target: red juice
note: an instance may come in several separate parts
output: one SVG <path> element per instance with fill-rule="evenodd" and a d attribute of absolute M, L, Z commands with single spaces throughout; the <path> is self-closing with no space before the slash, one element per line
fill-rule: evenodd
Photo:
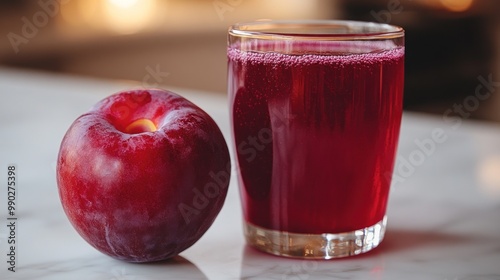
<path fill-rule="evenodd" d="M 268 229 L 298 233 L 310 233 L 314 234 L 347 232 L 371 226 L 382 220 L 385 214 L 401 119 L 404 75 L 404 47 L 395 47 L 390 50 L 364 53 L 369 46 L 358 46 L 363 53 L 353 54 L 335 53 L 333 44 L 331 54 L 304 54 L 299 51 L 292 54 L 269 52 L 248 52 L 228 47 L 228 78 L 233 134 L 239 171 L 240 194 L 242 198 L 244 216 L 247 222 Z"/>

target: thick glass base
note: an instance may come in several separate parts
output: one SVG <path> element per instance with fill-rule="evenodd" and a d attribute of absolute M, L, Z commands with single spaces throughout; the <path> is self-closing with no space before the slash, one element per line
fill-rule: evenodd
<path fill-rule="evenodd" d="M 248 244 L 262 251 L 281 256 L 306 259 L 330 259 L 351 256 L 361 254 L 369 251 L 378 246 L 383 239 L 386 227 L 386 216 L 380 221 L 372 226 L 349 232 L 339 233 L 305 234 L 277 231 L 258 227 L 245 221 L 244 230 L 246 239 Z"/>

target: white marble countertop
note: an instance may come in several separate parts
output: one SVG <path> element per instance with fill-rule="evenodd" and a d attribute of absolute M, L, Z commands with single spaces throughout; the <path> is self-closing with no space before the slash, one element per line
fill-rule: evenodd
<path fill-rule="evenodd" d="M 64 213 L 59 200 L 55 178 L 55 162 L 61 138 L 73 120 L 102 98 L 114 92 L 133 87 L 130 83 L 118 81 L 104 81 L 0 68 L 0 279 L 119 279 L 123 280 L 148 279 L 412 279 L 461 280 L 500 279 L 500 126 L 462 119 L 455 119 L 409 113 L 404 114 L 396 171 L 397 179 L 392 188 L 388 212 L 388 227 L 385 240 L 377 249 L 364 255 L 350 258 L 325 261 L 309 261 L 285 259 L 257 252 L 245 246 L 242 231 L 242 220 L 237 185 L 233 175 L 225 205 L 212 227 L 198 242 L 171 261 L 149 264 L 132 264 L 115 260 L 98 252 L 84 241 L 71 226 Z M 8 164 L 15 164 L 18 168 L 16 239 L 17 245 L 16 272 L 8 271 L 7 173 Z M 185 89 L 172 89 L 205 109 L 218 123 L 230 145 L 228 107 L 225 95 L 196 92 Z M 438 142 L 431 140 L 435 130 L 443 132 Z"/>

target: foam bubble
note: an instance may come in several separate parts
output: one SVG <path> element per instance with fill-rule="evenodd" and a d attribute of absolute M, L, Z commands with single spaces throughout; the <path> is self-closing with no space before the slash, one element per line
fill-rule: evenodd
<path fill-rule="evenodd" d="M 336 46 L 331 41 L 329 45 L 316 44 L 312 45 L 311 44 L 295 43 L 300 47 L 282 49 L 274 50 L 269 49 L 254 51 L 246 51 L 230 46 L 227 51 L 228 58 L 234 61 L 253 64 L 276 65 L 288 67 L 294 66 L 311 65 L 330 65 L 335 64 L 340 66 L 344 65 L 363 64 L 373 64 L 386 63 L 399 60 L 404 54 L 404 47 L 382 46 L 373 43 L 367 44 L 361 44 L 354 42 L 348 46 L 342 45 Z"/>

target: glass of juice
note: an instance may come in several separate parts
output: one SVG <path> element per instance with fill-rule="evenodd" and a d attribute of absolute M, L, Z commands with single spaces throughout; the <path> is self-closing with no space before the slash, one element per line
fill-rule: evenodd
<path fill-rule="evenodd" d="M 401 122 L 404 75 L 404 30 L 400 27 L 384 24 L 350 21 L 258 21 L 231 25 L 228 36 L 228 89 L 234 149 L 244 217 L 244 233 L 248 244 L 260 250 L 276 255 L 301 258 L 328 259 L 361 254 L 378 246 L 383 238 L 386 226 L 386 210 Z"/>

